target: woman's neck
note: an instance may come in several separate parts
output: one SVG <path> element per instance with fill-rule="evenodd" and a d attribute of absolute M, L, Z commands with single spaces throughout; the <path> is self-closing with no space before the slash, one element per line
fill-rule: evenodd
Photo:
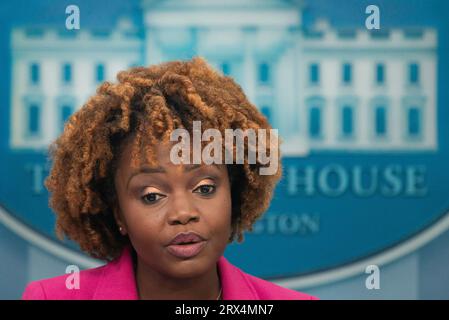
<path fill-rule="evenodd" d="M 219 276 L 217 267 L 212 269 L 208 272 L 198 277 L 185 279 L 173 278 L 168 277 L 160 273 L 145 265 L 140 259 L 137 259 L 136 272 L 136 281 L 139 297 L 139 299 L 144 300 L 202 300 L 217 299 L 221 288 Z"/>

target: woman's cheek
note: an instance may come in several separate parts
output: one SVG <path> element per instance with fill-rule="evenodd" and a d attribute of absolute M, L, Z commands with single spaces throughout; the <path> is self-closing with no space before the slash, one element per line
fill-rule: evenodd
<path fill-rule="evenodd" d="M 140 252 L 152 252 L 151 247 L 157 247 L 159 243 L 162 246 L 162 241 L 156 237 L 161 233 L 152 225 L 147 222 L 135 222 L 130 228 L 129 236 L 132 243 L 135 248 L 139 248 L 143 251 Z"/>
<path fill-rule="evenodd" d="M 134 203 L 133 205 L 128 207 L 127 217 L 128 232 L 132 238 L 136 239 L 146 238 L 150 237 L 155 234 L 156 231 L 154 231 L 156 222 L 155 220 L 159 215 L 150 213 L 143 205 L 138 203 Z"/>

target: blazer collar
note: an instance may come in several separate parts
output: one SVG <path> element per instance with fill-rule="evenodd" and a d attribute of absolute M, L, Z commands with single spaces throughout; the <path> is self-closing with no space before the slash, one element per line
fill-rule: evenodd
<path fill-rule="evenodd" d="M 218 265 L 219 275 L 222 287 L 222 292 L 223 300 L 258 300 L 260 299 L 255 289 L 249 280 L 249 275 L 248 275 L 238 268 L 230 263 L 224 256 L 221 256 L 218 261 Z"/>
<path fill-rule="evenodd" d="M 101 275 L 96 289 L 93 298 L 99 300 L 139 300 L 132 258 L 131 247 L 127 246 L 123 251 L 120 257 L 106 264 Z M 220 280 L 222 287 L 222 296 L 223 300 L 255 300 L 259 299 L 256 291 L 252 285 L 248 280 L 246 275 L 238 268 L 233 265 L 222 255 L 217 263 Z"/>
<path fill-rule="evenodd" d="M 138 300 L 137 288 L 134 274 L 134 270 L 130 247 L 126 247 L 119 258 L 107 263 L 104 268 L 93 297 L 94 300 Z"/>

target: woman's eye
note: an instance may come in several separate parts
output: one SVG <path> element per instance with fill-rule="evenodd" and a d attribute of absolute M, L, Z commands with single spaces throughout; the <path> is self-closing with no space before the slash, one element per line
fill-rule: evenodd
<path fill-rule="evenodd" d="M 143 196 L 142 197 L 142 201 L 146 202 L 144 203 L 152 204 L 156 202 L 162 198 L 165 197 L 164 195 L 156 193 L 149 193 Z"/>
<path fill-rule="evenodd" d="M 215 185 L 206 184 L 202 185 L 201 185 L 193 191 L 201 194 L 208 195 L 214 193 L 216 189 L 216 187 Z"/>

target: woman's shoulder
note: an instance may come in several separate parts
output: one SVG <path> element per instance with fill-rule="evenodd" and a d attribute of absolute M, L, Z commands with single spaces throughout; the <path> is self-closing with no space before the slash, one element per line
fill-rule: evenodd
<path fill-rule="evenodd" d="M 62 300 L 85 299 L 90 299 L 94 292 L 99 279 L 107 265 L 88 269 L 77 272 L 70 273 L 50 278 L 33 281 L 27 284 L 22 295 L 22 300 Z"/>
<path fill-rule="evenodd" d="M 233 300 L 238 299 L 251 300 L 255 299 L 262 300 L 317 300 L 317 298 L 311 295 L 287 288 L 281 286 L 272 282 L 257 277 L 247 273 L 238 267 L 229 262 L 223 255 L 219 261 L 220 270 L 225 299 Z"/>
<path fill-rule="evenodd" d="M 249 274 L 245 273 L 246 278 L 253 286 L 262 300 L 318 300 L 318 298 L 308 294 L 291 289 L 283 287 L 274 283 L 257 277 Z"/>

